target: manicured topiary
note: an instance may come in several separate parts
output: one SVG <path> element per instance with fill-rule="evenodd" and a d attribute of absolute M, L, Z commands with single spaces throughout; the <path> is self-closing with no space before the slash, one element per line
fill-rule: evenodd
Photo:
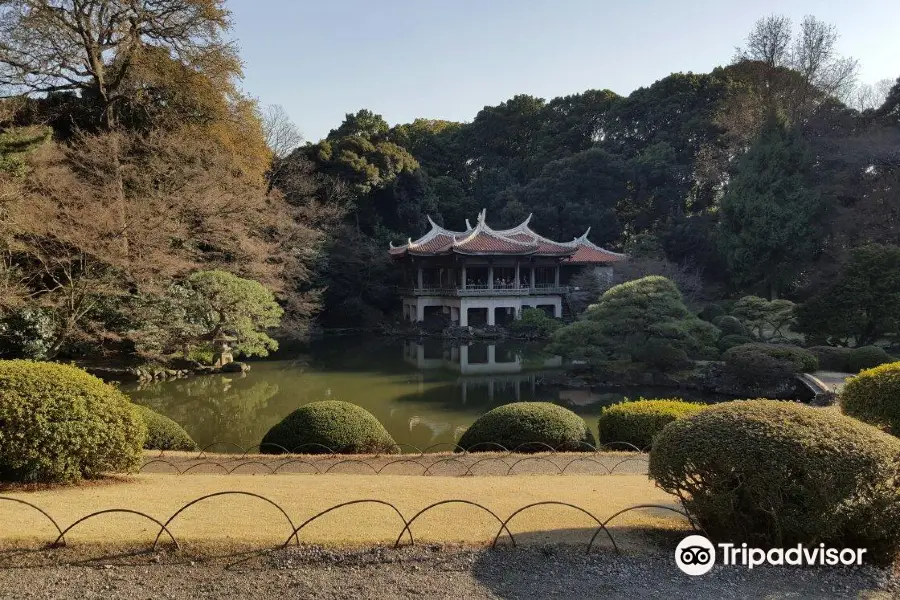
<path fill-rule="evenodd" d="M 805 349 L 790 345 L 751 343 L 730 348 L 723 353 L 722 358 L 729 373 L 741 380 L 749 382 L 769 382 L 794 373 L 815 371 L 818 367 L 818 362 L 814 354 Z"/>
<path fill-rule="evenodd" d="M 146 437 L 146 427 L 127 397 L 115 388 L 80 369 L 67 365 L 19 360 L 0 361 L 0 481 L 63 483 L 98 477 L 102 474 L 132 472 L 140 466 L 142 446 Z"/>
<path fill-rule="evenodd" d="M 733 347 L 752 343 L 753 339 L 745 335 L 723 335 L 717 343 L 717 348 L 723 352 Z"/>
<path fill-rule="evenodd" d="M 475 451 L 496 451 L 500 447 L 521 452 L 540 452 L 548 450 L 548 446 L 553 449 L 563 451 L 589 451 L 594 444 L 594 438 L 583 419 L 573 412 L 560 406 L 546 402 L 519 402 L 498 407 L 479 417 L 465 432 L 457 444 L 463 449 Z"/>
<path fill-rule="evenodd" d="M 674 371 L 689 367 L 692 363 L 683 349 L 675 346 L 665 340 L 655 339 L 650 339 L 638 349 L 635 352 L 635 358 L 652 369 L 658 370 L 664 372 Z"/>
<path fill-rule="evenodd" d="M 392 452 L 396 450 L 396 443 L 380 422 L 368 411 L 354 404 L 333 400 L 327 400 L 310 403 L 295 410 L 268 431 L 260 446 L 260 452 L 270 454 L 278 454 L 291 451 L 307 454 L 329 453 L 360 454 Z"/>
<path fill-rule="evenodd" d="M 876 346 L 863 346 L 851 349 L 848 358 L 848 371 L 852 373 L 857 373 L 862 370 L 876 367 L 883 364 L 895 361 L 883 348 Z"/>
<path fill-rule="evenodd" d="M 840 405 L 844 413 L 876 426 L 884 428 L 900 438 L 900 362 L 893 362 L 860 372 L 857 376 L 849 379 L 840 394 Z"/>
<path fill-rule="evenodd" d="M 720 329 L 723 335 L 738 335 L 748 337 L 750 337 L 750 333 L 745 325 L 736 317 L 729 315 L 723 315 L 712 320 L 713 324 Z"/>
<path fill-rule="evenodd" d="M 867 558 L 887 563 L 900 553 L 900 441 L 870 426 L 835 412 L 795 403 L 766 400 L 746 400 L 710 406 L 697 414 L 671 422 L 655 437 L 649 463 L 650 476 L 664 489 L 681 497 L 687 510 L 713 539 L 754 546 L 789 547 L 800 543 L 810 546 L 868 548 Z"/>
<path fill-rule="evenodd" d="M 634 401 L 627 401 L 604 408 L 599 418 L 599 441 L 604 444 L 613 444 L 617 442 L 633 445 L 640 449 L 650 447 L 654 436 L 667 424 L 679 418 L 694 414 L 708 406 L 703 404 L 687 402 L 677 399 L 641 399 Z"/>
<path fill-rule="evenodd" d="M 153 450 L 167 450 L 190 451 L 197 449 L 197 445 L 185 430 L 177 423 L 171 419 L 152 410 L 144 405 L 134 405 L 146 425 L 148 434 L 143 448 Z"/>
<path fill-rule="evenodd" d="M 850 372 L 850 363 L 849 358 L 854 349 L 845 347 L 825 346 L 814 346 L 807 349 L 817 357 L 819 364 L 819 368 L 824 370 L 842 372 Z"/>

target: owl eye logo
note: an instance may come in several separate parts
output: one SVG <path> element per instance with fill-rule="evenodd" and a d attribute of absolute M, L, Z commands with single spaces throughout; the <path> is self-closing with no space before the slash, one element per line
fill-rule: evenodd
<path fill-rule="evenodd" d="M 713 545 L 706 537 L 698 535 L 691 535 L 682 540 L 678 545 L 675 551 L 675 561 L 680 570 L 689 575 L 702 575 L 709 571 L 713 566 L 715 562 L 715 549 Z"/>
<path fill-rule="evenodd" d="M 680 557 L 682 562 L 687 565 L 705 565 L 712 559 L 711 554 L 707 548 L 699 546 L 690 546 L 682 549 Z"/>

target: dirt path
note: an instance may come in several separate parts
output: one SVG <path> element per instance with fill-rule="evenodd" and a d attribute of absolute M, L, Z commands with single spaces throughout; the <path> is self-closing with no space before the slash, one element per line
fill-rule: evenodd
<path fill-rule="evenodd" d="M 759 568 L 749 571 L 719 566 L 705 576 L 692 578 L 677 571 L 670 555 L 618 556 L 608 553 L 585 554 L 579 550 L 553 547 L 494 551 L 419 547 L 399 551 L 375 549 L 347 553 L 310 548 L 294 549 L 248 562 L 232 569 L 203 563 L 115 566 L 107 565 L 0 570 L 0 598 L 30 599 L 65 598 L 140 600 L 153 598 L 246 600 L 250 598 L 383 599 L 510 599 L 561 598 L 577 600 L 603 598 L 680 600 L 685 599 L 780 598 L 803 599 L 846 598 L 892 599 L 900 596 L 900 581 L 887 572 L 869 568 L 850 570 L 833 569 Z"/>

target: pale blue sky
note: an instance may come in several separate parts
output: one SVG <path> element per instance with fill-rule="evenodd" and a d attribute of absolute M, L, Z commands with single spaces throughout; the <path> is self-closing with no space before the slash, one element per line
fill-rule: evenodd
<path fill-rule="evenodd" d="M 495 105 L 521 92 L 547 98 L 606 87 L 624 96 L 675 71 L 706 72 L 731 60 L 735 46 L 741 44 L 757 18 L 776 12 L 790 16 L 797 24 L 806 13 L 837 25 L 841 34 L 840 51 L 861 60 L 860 80 L 867 83 L 900 76 L 900 0 L 565 0 L 227 0 L 235 20 L 235 33 L 245 65 L 244 89 L 263 104 L 282 104 L 308 140 L 316 141 L 341 122 L 345 113 L 367 108 L 383 115 L 391 125 L 421 117 L 469 121 L 486 105 Z"/>

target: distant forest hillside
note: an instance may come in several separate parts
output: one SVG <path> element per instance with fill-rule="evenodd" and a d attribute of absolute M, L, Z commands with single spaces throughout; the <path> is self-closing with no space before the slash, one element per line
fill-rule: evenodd
<path fill-rule="evenodd" d="M 836 53 L 837 30 L 811 16 L 796 25 L 777 15 L 760 20 L 728 63 L 706 74 L 676 73 L 623 97 L 605 88 L 547 100 L 523 94 L 482 110 L 467 124 L 423 118 L 392 127 L 369 109 L 350 114 L 323 139 L 306 145 L 282 108 L 261 106 L 241 92 L 241 58 L 229 40 L 233 20 L 223 0 L 123 3 L 116 0 L 13 0 L 0 5 L 0 332 L 0 356 L 53 357 L 110 354 L 148 360 L 208 351 L 209 339 L 222 330 L 247 332 L 247 345 L 264 354 L 275 342 L 253 338 L 283 311 L 276 337 L 303 339 L 313 324 L 328 327 L 370 326 L 396 317 L 399 270 L 388 259 L 388 245 L 426 231 L 426 215 L 455 230 L 485 208 L 492 226 L 512 226 L 533 212 L 533 228 L 552 239 L 569 240 L 591 226 L 591 241 L 633 256 L 619 276 L 664 275 L 674 281 L 695 311 L 709 303 L 748 294 L 791 299 L 804 304 L 803 330 L 842 344 L 852 328 L 856 339 L 872 340 L 900 328 L 900 301 L 900 80 L 858 85 L 856 62 Z"/>
<path fill-rule="evenodd" d="M 708 298 L 743 293 L 806 299 L 831 278 L 852 248 L 868 242 L 900 244 L 900 80 L 864 87 L 855 85 L 856 63 L 835 53 L 835 28 L 809 17 L 794 30 L 786 18 L 772 17 L 759 21 L 730 64 L 705 74 L 676 73 L 623 97 L 609 90 L 594 90 L 549 100 L 522 94 L 482 110 L 467 124 L 423 118 L 391 128 L 381 116 L 364 109 L 348 116 L 322 140 L 299 148 L 284 160 L 285 164 L 326 174 L 343 185 L 347 216 L 339 231 L 333 231 L 318 271 L 320 284 L 326 287 L 323 323 L 333 326 L 371 323 L 395 307 L 391 288 L 398 274 L 390 267 L 385 248 L 427 231 L 426 214 L 449 228 L 464 229 L 464 220 L 486 207 L 492 225 L 514 225 L 533 212 L 535 229 L 554 239 L 571 239 L 590 227 L 593 242 L 700 277 Z"/>

